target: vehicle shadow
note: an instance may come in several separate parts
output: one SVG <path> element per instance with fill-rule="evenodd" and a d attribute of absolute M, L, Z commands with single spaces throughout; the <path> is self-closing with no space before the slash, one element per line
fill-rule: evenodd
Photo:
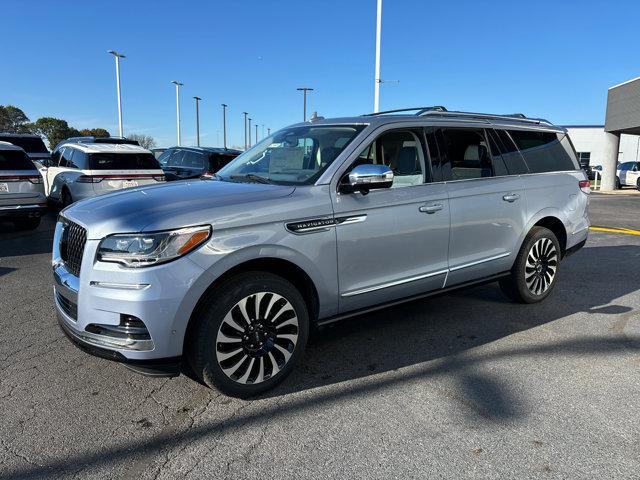
<path fill-rule="evenodd" d="M 12 478 L 42 478 L 74 473 L 80 469 L 91 469 L 155 455 L 167 448 L 176 448 L 197 441 L 217 438 L 226 432 L 254 427 L 268 422 L 285 421 L 294 414 L 302 414 L 343 402 L 379 394 L 386 389 L 400 387 L 410 382 L 428 382 L 439 377 L 451 378 L 457 387 L 441 394 L 465 405 L 466 416 L 489 423 L 526 417 L 526 399 L 516 397 L 503 378 L 477 367 L 485 363 L 508 359 L 524 359 L 535 361 L 541 357 L 594 356 L 640 353 L 640 337 L 625 335 L 624 328 L 612 328 L 609 335 L 573 335 L 569 338 L 559 337 L 551 342 L 521 343 L 484 351 L 480 357 L 473 349 L 513 334 L 541 326 L 577 313 L 612 315 L 617 321 L 640 313 L 627 306 L 615 303 L 617 299 L 637 290 L 635 264 L 619 260 L 640 255 L 640 246 L 590 247 L 587 252 L 579 252 L 565 262 L 557 288 L 545 302 L 535 305 L 521 305 L 508 302 L 494 284 L 403 305 L 343 322 L 318 333 L 309 346 L 304 363 L 280 386 L 259 398 L 260 408 L 242 411 L 235 405 L 224 418 L 204 421 L 184 431 L 164 430 L 152 437 L 135 438 L 96 450 L 78 451 L 63 458 L 55 458 L 42 465 L 28 465 L 0 472 L 0 480 Z M 615 275 L 603 275 L 588 258 L 598 258 L 605 264 L 616 265 Z M 280 397 L 305 390 L 305 395 L 291 395 L 286 402 L 268 401 L 271 397 Z M 377 375 L 391 371 L 393 375 Z"/>
<path fill-rule="evenodd" d="M 12 223 L 4 222 L 0 222 L 0 259 L 3 258 L 46 253 L 50 253 L 52 248 L 52 241 L 55 229 L 56 213 L 49 210 L 42 218 L 40 226 L 37 229 L 29 231 L 21 231 L 15 228 Z"/>
<path fill-rule="evenodd" d="M 466 351 L 522 331 L 537 327 L 577 313 L 608 315 L 632 314 L 632 308 L 615 304 L 616 299 L 635 291 L 640 287 L 637 281 L 637 265 L 619 260 L 640 257 L 640 246 L 622 245 L 618 246 L 597 246 L 582 250 L 565 260 L 554 292 L 542 303 L 531 305 L 516 304 L 506 298 L 495 283 L 417 301 L 360 316 L 326 327 L 313 336 L 307 348 L 303 362 L 282 385 L 267 393 L 266 396 L 277 396 L 351 380 L 439 359 L 443 360 L 448 372 L 460 374 L 460 365 L 452 359 Z M 474 378 L 465 384 L 471 396 L 495 399 L 495 403 L 485 405 L 486 409 L 499 416 L 510 416 L 508 409 L 509 402 L 500 400 L 499 388 Z M 602 271 L 603 264 L 615 269 L 615 281 Z M 491 396 L 481 390 L 492 389 Z"/>

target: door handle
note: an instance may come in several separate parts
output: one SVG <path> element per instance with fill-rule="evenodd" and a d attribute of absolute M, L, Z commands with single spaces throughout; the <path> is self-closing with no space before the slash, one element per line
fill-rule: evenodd
<path fill-rule="evenodd" d="M 520 195 L 516 193 L 509 193 L 511 194 L 507 194 L 502 197 L 504 201 L 506 201 L 512 203 L 519 199 L 520 197 Z"/>
<path fill-rule="evenodd" d="M 423 213 L 432 214 L 444 208 L 444 205 L 440 203 L 435 203 L 437 204 L 425 205 L 419 207 L 419 211 Z"/>

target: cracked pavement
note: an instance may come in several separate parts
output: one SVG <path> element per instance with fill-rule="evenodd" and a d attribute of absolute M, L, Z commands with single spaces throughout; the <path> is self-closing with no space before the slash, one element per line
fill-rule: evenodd
<path fill-rule="evenodd" d="M 637 478 L 640 467 L 640 275 L 640 236 L 592 232 L 587 247 L 565 261 L 554 294 L 542 304 L 530 306 L 510 304 L 493 284 L 419 301 L 349 320 L 314 334 L 302 364 L 274 391 L 248 401 L 231 398 L 210 390 L 187 377 L 157 378 L 143 377 L 115 363 L 89 356 L 76 348 L 61 334 L 54 316 L 49 259 L 54 217 L 51 213 L 36 232 L 19 232 L 0 222 L 0 480 L 22 478 L 112 478 L 137 479 L 214 478 L 561 478 Z M 594 225 L 640 229 L 640 196 L 592 195 L 591 218 Z"/>

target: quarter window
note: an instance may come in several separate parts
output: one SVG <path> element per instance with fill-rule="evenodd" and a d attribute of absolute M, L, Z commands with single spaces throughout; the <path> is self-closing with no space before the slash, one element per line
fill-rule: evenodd
<path fill-rule="evenodd" d="M 531 172 L 538 173 L 558 171 L 577 170 L 579 167 L 573 148 L 566 134 L 562 133 L 528 130 L 511 130 L 509 132 L 523 156 Z"/>
<path fill-rule="evenodd" d="M 75 168 L 76 168 L 72 161 L 74 152 L 74 149 L 70 148 L 66 148 L 64 149 L 63 149 L 61 158 L 59 164 L 60 167 Z"/>

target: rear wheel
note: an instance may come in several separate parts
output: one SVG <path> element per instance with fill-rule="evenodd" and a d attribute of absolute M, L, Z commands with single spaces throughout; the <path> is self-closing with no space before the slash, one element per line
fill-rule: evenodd
<path fill-rule="evenodd" d="M 622 189 L 622 185 L 618 176 L 617 178 L 616 176 L 615 189 L 618 190 Z"/>
<path fill-rule="evenodd" d="M 522 303 L 536 303 L 546 298 L 552 291 L 556 282 L 561 253 L 560 245 L 554 233 L 545 227 L 533 227 L 526 237 L 511 270 L 510 276 L 500 280 L 499 284 L 502 290 L 510 299 Z"/>
<path fill-rule="evenodd" d="M 33 230 L 39 227 L 41 221 L 40 217 L 33 217 L 29 218 L 22 218 L 14 219 L 13 222 L 16 229 L 21 230 Z"/>
<path fill-rule="evenodd" d="M 640 176 L 637 180 L 636 186 L 637 190 L 639 190 L 640 192 Z"/>
<path fill-rule="evenodd" d="M 301 294 L 291 283 L 280 277 L 262 272 L 249 272 L 232 277 L 210 293 L 199 309 L 187 348 L 187 354 L 191 368 L 204 383 L 232 396 L 246 397 L 258 394 L 275 386 L 287 376 L 302 356 L 308 338 L 309 322 L 306 304 Z"/>

